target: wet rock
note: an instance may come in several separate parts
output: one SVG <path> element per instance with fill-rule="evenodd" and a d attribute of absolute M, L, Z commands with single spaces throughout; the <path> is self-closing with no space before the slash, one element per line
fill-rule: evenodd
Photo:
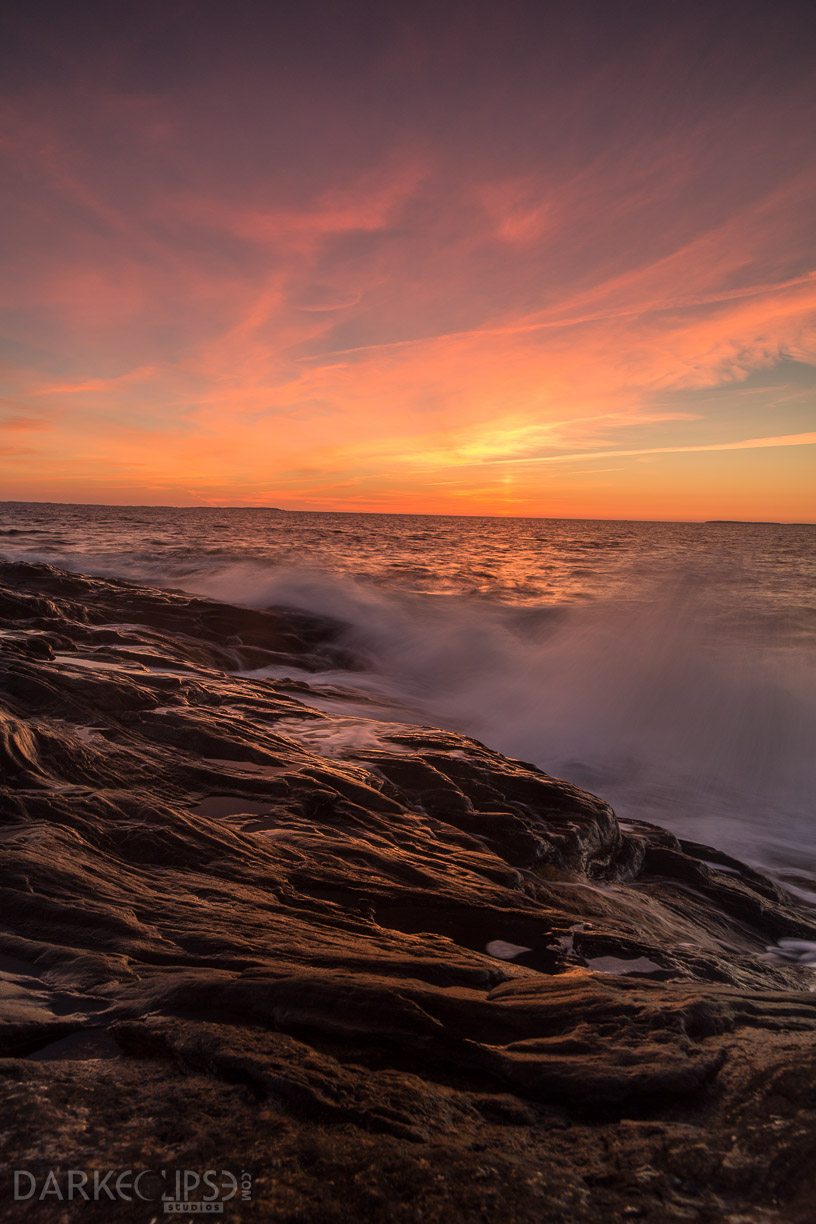
<path fill-rule="evenodd" d="M 259 1177 L 255 1202 L 233 1205 L 233 1218 L 414 1220 L 605 1221 L 618 1218 L 810 1220 L 815 1083 L 814 913 L 770 880 L 725 855 L 640 822 L 621 827 L 604 801 L 452 732 L 379 725 L 330 758 L 315 749 L 332 740 L 333 719 L 299 702 L 304 683 L 248 679 L 239 670 L 272 659 L 304 669 L 359 666 L 339 645 L 339 626 L 283 610 L 252 611 L 37 566 L 0 564 L 0 824 L 0 1092 L 12 1121 L 5 1137 L 7 1167 L 22 1167 L 31 1152 L 68 1168 L 80 1149 L 93 1167 L 175 1160 L 196 1168 L 231 1150 Z M 58 1205 L 45 1203 L 38 1218 L 60 1220 Z M 88 1204 L 87 1220 L 107 1218 Z"/>

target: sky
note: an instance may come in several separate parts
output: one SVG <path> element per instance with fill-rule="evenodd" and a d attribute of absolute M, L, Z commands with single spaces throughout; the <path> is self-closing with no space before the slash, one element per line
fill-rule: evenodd
<path fill-rule="evenodd" d="M 641 0 L 434 3 L 287 0 L 75 0 L 71 2 L 5 5 L 0 32 L 0 499 L 122 504 L 275 506 L 297 509 L 653 519 L 816 520 L 816 17 L 807 3 Z"/>

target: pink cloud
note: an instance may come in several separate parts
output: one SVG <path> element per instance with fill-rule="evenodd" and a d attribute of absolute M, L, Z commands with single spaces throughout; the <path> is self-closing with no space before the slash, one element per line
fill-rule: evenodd
<path fill-rule="evenodd" d="M 694 453 L 747 447 L 734 405 L 714 445 L 702 411 L 671 405 L 672 394 L 732 387 L 786 359 L 816 364 L 816 296 L 808 205 L 816 174 L 802 159 L 774 162 L 780 117 L 738 97 L 724 122 L 701 112 L 667 133 L 632 115 L 603 142 L 575 135 L 590 129 L 611 70 L 600 62 L 577 90 L 562 133 L 558 112 L 507 110 L 504 146 L 477 89 L 470 113 L 353 127 L 359 111 L 341 99 L 333 116 L 309 96 L 294 114 L 262 109 L 257 126 L 219 128 L 218 107 L 196 109 L 206 90 L 130 99 L 122 88 L 95 84 L 67 94 L 63 113 L 38 95 L 6 108 L 6 150 L 22 186 L 9 211 L 12 252 L 1 300 L 20 359 L 7 373 L 20 429 L 50 429 L 48 463 L 89 481 L 98 462 L 155 475 L 156 489 L 209 490 L 271 489 L 270 477 L 319 504 L 414 497 L 407 474 L 535 459 L 543 448 L 577 455 Z M 400 72 L 438 69 L 438 48 L 421 41 L 415 68 L 396 50 L 382 58 Z M 805 430 L 783 421 L 767 437 L 799 436 Z M 469 475 L 460 496 L 488 495 Z M 323 132 L 332 134 L 299 148 L 300 132 Z M 773 169 L 757 177 L 758 155 Z"/>

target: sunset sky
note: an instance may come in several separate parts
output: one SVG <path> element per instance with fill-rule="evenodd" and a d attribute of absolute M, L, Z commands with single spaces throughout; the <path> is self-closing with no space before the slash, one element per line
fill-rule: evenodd
<path fill-rule="evenodd" d="M 0 38 L 3 258 L 0 286 L 0 498 L 26 500 L 657 519 L 816 519 L 816 21 L 811 4 L 594 0 L 458 4 L 176 0 L 38 3 L 6 5 Z"/>

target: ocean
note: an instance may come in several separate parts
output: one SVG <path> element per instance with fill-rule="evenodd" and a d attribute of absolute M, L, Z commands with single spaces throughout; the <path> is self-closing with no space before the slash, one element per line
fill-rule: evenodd
<path fill-rule="evenodd" d="M 284 607 L 302 610 L 337 621 L 352 664 L 348 670 L 301 674 L 311 687 L 302 698 L 350 721 L 364 717 L 455 730 L 594 792 L 610 802 L 621 820 L 645 820 L 725 851 L 776 876 L 796 893 L 816 896 L 813 796 L 816 791 L 816 525 L 631 522 L 280 511 L 271 509 L 176 508 L 0 503 L 0 556 L 183 591 L 255 608 Z M 321 745 L 326 755 L 342 755 L 342 736 Z M 280 679 L 280 667 L 247 674 Z"/>

